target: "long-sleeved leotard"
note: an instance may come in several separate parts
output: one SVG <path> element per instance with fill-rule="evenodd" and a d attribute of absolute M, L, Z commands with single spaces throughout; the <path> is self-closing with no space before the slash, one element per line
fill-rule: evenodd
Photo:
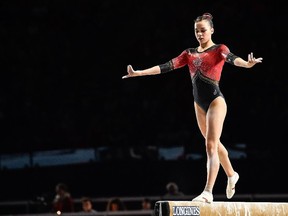
<path fill-rule="evenodd" d="M 219 96 L 224 97 L 219 88 L 219 83 L 224 63 L 227 62 L 234 65 L 234 61 L 237 56 L 230 52 L 227 46 L 223 44 L 217 44 L 202 52 L 198 52 L 196 48 L 189 48 L 185 50 L 178 56 L 172 59 L 166 63 L 160 65 L 161 73 L 165 73 L 188 65 L 190 74 L 192 80 L 194 100 L 201 108 L 207 112 L 210 104 L 213 100 Z"/>

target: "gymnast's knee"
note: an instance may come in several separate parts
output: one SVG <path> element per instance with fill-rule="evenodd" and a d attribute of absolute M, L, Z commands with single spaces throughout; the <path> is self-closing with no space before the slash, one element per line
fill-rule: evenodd
<path fill-rule="evenodd" d="M 217 142 L 210 140 L 212 141 L 207 140 L 209 141 L 206 141 L 206 151 L 209 156 L 212 156 L 213 154 L 217 154 L 218 151 L 217 146 Z"/>

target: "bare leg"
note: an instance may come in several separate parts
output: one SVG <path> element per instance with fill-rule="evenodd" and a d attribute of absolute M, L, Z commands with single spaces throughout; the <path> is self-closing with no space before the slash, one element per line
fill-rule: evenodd
<path fill-rule="evenodd" d="M 222 132 L 223 124 L 226 114 L 226 104 L 223 98 L 222 97 L 218 97 L 212 102 L 206 115 L 206 141 L 207 163 L 207 175 L 207 182 L 206 187 L 207 185 L 209 189 L 212 185 L 212 189 L 213 188 L 219 171 L 220 161 L 218 153 L 218 145 L 220 142 L 220 137 Z"/>
<path fill-rule="evenodd" d="M 230 177 L 234 174 L 234 170 L 230 161 L 227 149 L 225 147 L 221 142 L 219 139 L 218 148 L 218 152 L 220 163 L 224 170 L 227 176 Z M 194 104 L 198 125 L 200 130 L 204 138 L 206 139 L 206 114 L 196 103 Z"/>
<path fill-rule="evenodd" d="M 211 104 L 207 113 L 205 113 L 195 102 L 195 109 L 198 125 L 205 140 L 206 149 L 207 157 L 207 178 L 205 187 L 204 192 L 192 201 L 199 201 L 203 200 L 207 202 L 213 202 L 213 196 L 212 194 L 214 185 L 219 171 L 220 161 L 227 175 L 233 175 L 233 169 L 230 162 L 227 151 L 220 141 L 220 138 L 222 131 L 227 109 L 225 101 L 222 97 L 217 97 Z"/>
<path fill-rule="evenodd" d="M 229 177 L 233 176 L 235 172 L 232 166 L 231 162 L 229 158 L 228 152 L 227 150 L 221 142 L 219 142 L 218 145 L 218 153 L 220 161 L 221 164 L 227 176 L 228 177 Z"/>

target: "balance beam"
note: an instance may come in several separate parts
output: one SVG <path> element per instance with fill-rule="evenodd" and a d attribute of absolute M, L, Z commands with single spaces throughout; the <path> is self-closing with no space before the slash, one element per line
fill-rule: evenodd
<path fill-rule="evenodd" d="M 157 216 L 219 216 L 288 216 L 288 203 L 258 202 L 214 202 L 210 204 L 206 203 L 189 201 L 156 201 L 154 208 L 154 215 Z"/>

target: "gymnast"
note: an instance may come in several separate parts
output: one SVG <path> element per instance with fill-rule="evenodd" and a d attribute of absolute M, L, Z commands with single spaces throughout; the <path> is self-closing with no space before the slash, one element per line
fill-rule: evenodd
<path fill-rule="evenodd" d="M 231 52 L 225 44 L 213 43 L 212 36 L 214 32 L 213 17 L 210 13 L 205 13 L 197 17 L 194 21 L 194 28 L 195 36 L 200 45 L 195 48 L 187 48 L 176 57 L 165 63 L 141 70 L 134 70 L 131 65 L 127 65 L 127 75 L 123 76 L 122 79 L 140 76 L 163 74 L 185 66 L 188 66 L 192 82 L 194 103 L 196 117 L 199 128 L 205 140 L 207 159 L 207 174 L 206 183 L 203 192 L 192 200 L 193 201 L 209 203 L 213 203 L 213 189 L 219 170 L 221 164 L 227 176 L 227 180 L 226 195 L 228 199 L 231 199 L 235 193 L 235 186 L 239 178 L 239 174 L 233 169 L 227 150 L 221 142 L 220 139 L 227 110 L 225 99 L 220 89 L 219 84 L 223 67 L 225 62 L 229 63 L 235 66 L 246 68 L 250 68 L 258 63 L 262 63 L 263 58 L 255 58 L 252 51 L 248 56 L 247 61 Z"/>

